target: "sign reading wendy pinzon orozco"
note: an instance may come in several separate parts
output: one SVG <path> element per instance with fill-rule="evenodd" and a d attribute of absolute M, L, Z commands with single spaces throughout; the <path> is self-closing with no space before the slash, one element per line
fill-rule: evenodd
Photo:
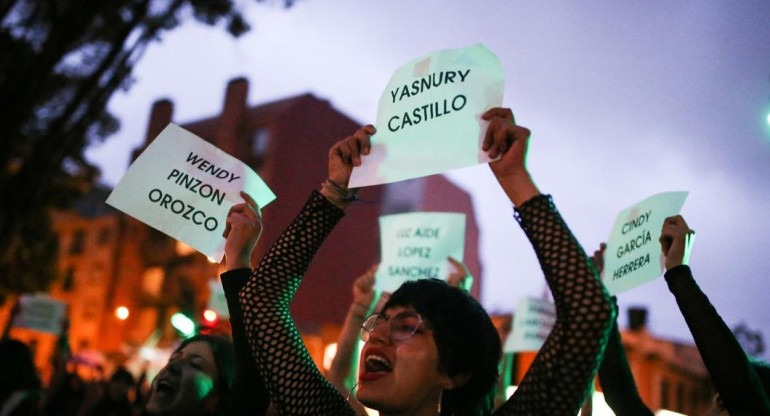
<path fill-rule="evenodd" d="M 488 109 L 501 105 L 504 86 L 504 76 L 498 58 L 481 44 L 456 50 L 441 50 L 407 63 L 396 71 L 379 100 L 376 124 L 377 132 L 372 138 L 372 148 L 370 154 L 364 157 L 362 165 L 353 169 L 350 182 L 352 188 L 393 182 L 435 174 L 491 161 L 481 147 L 488 122 L 482 120 L 481 115 Z"/>
<path fill-rule="evenodd" d="M 666 192 L 654 195 L 620 212 L 613 227 L 607 246 L 604 257 L 603 283 L 612 295 L 629 290 L 660 277 L 663 271 L 664 265 L 661 248 L 659 240 L 663 223 L 667 217 L 678 215 L 689 192 Z"/>
<path fill-rule="evenodd" d="M 228 211 L 235 204 L 242 202 L 239 191 L 243 190 L 254 198 L 261 208 L 275 199 L 275 195 L 252 169 L 240 161 L 186 130 L 174 124 L 169 124 L 142 153 L 131 166 L 108 198 L 107 203 L 145 223 L 194 248 L 215 261 L 222 261 L 225 240 L 222 236 Z"/>

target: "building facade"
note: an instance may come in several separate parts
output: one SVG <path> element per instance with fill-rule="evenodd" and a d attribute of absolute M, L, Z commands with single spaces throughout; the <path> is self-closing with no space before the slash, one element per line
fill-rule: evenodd
<path fill-rule="evenodd" d="M 222 270 L 222 266 L 210 263 L 206 257 L 160 232 L 103 204 L 110 190 L 96 187 L 74 210 L 54 213 L 55 228 L 60 238 L 59 267 L 63 276 L 51 289 L 52 296 L 69 304 L 71 346 L 76 353 L 100 352 L 110 362 L 120 363 L 128 357 L 137 355 L 142 347 L 169 346 L 179 339 L 170 322 L 172 314 L 180 312 L 198 320 L 209 299 L 209 284 Z M 247 105 L 248 81 L 240 77 L 228 83 L 221 114 L 179 125 L 251 166 L 277 195 L 277 199 L 262 210 L 264 230 L 254 256 L 259 259 L 289 224 L 310 194 L 327 177 L 327 150 L 336 142 L 353 133 L 361 124 L 340 113 L 327 101 L 305 94 L 255 106 Z M 379 260 L 379 215 L 412 211 L 464 212 L 467 217 L 467 226 L 465 263 L 476 279 L 473 292 L 478 297 L 481 280 L 481 267 L 478 257 L 478 231 L 470 196 L 439 175 L 398 184 L 361 189 L 360 197 L 371 202 L 354 204 L 318 253 L 292 303 L 292 313 L 315 358 L 320 361 L 326 344 L 335 341 L 336 332 L 322 329 L 340 327 L 352 298 L 352 281 Z M 174 122 L 174 104 L 168 100 L 159 100 L 151 108 L 145 141 L 130 157 L 134 160 L 169 122 Z"/>

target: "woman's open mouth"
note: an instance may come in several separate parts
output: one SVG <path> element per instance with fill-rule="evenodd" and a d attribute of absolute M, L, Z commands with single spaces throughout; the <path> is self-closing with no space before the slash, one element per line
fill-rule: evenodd
<path fill-rule="evenodd" d="M 383 356 L 376 353 L 369 353 L 364 360 L 364 371 L 359 376 L 360 381 L 370 381 L 378 379 L 385 376 L 393 371 L 393 367 L 389 360 Z"/>

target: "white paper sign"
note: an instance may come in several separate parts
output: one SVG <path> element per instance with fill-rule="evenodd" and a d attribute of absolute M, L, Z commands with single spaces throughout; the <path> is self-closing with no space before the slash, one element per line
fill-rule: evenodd
<path fill-rule="evenodd" d="M 208 303 L 208 308 L 216 312 L 221 319 L 229 319 L 230 315 L 224 290 L 218 278 L 209 281 L 209 285 L 210 295 Z"/>
<path fill-rule="evenodd" d="M 615 222 L 606 248 L 604 269 L 602 273 L 603 281 L 610 294 L 614 295 L 631 289 L 656 279 L 661 276 L 664 269 L 664 261 L 659 240 L 663 223 L 667 217 L 679 214 L 689 192 L 666 192 L 654 195 L 620 212 Z"/>
<path fill-rule="evenodd" d="M 65 317 L 67 305 L 63 302 L 56 300 L 45 294 L 38 294 L 34 295 L 25 295 L 20 298 L 20 313 L 14 318 L 13 327 L 25 328 L 53 334 L 59 336 L 62 329 L 62 324 Z"/>
<path fill-rule="evenodd" d="M 393 293 L 403 282 L 425 278 L 447 279 L 449 268 L 448 255 L 462 262 L 464 250 L 465 230 L 465 213 L 427 213 L 417 212 L 384 216 L 380 216 L 381 250 L 381 262 L 376 274 L 375 289 Z"/>
<path fill-rule="evenodd" d="M 542 346 L 550 333 L 556 321 L 556 309 L 552 302 L 544 300 L 532 298 L 524 298 L 520 302 L 516 309 L 514 314 L 512 331 L 506 341 L 504 348 L 504 352 L 538 351 Z"/>
<path fill-rule="evenodd" d="M 363 158 L 362 165 L 353 169 L 349 187 L 360 187 L 393 182 L 435 174 L 458 168 L 490 162 L 488 155 L 480 149 L 488 123 L 479 117 L 487 110 L 501 105 L 504 87 L 504 75 L 498 58 L 483 45 L 479 44 L 456 50 L 441 50 L 411 61 L 397 70 L 388 84 L 379 101 L 376 125 L 377 133 L 373 136 L 371 153 Z"/>
<path fill-rule="evenodd" d="M 238 192 L 242 190 L 251 195 L 262 208 L 275 199 L 275 195 L 250 167 L 204 140 L 174 124 L 169 124 L 134 162 L 108 198 L 107 203 L 145 223 L 189 245 L 217 262 L 223 258 L 225 240 L 222 236 L 228 211 L 234 205 L 243 201 Z"/>

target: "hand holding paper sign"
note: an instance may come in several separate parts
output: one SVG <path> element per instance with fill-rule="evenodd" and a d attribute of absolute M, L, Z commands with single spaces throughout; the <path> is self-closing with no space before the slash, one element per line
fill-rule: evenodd
<path fill-rule="evenodd" d="M 502 155 L 501 159 L 489 163 L 490 168 L 508 197 L 514 205 L 518 206 L 540 193 L 530 176 L 526 166 L 526 159 L 529 139 L 531 134 L 530 130 L 524 127 L 516 125 L 512 111 L 507 108 L 492 108 L 483 114 L 482 118 L 490 122 L 484 137 L 483 150 L 489 151 L 490 159 Z"/>
<path fill-rule="evenodd" d="M 667 271 L 679 265 L 688 265 L 689 261 L 689 257 L 695 240 L 695 231 L 689 228 L 683 217 L 679 215 L 667 217 L 664 221 L 659 241 L 660 241 L 663 254 L 665 257 L 665 267 Z"/>
<path fill-rule="evenodd" d="M 226 226 L 225 219 L 231 206 L 240 202 L 239 191 L 244 191 L 254 196 L 263 208 L 276 197 L 260 177 L 247 165 L 194 134 L 174 124 L 169 124 L 152 142 L 135 161 L 110 195 L 106 202 L 141 221 L 191 246 L 215 261 L 221 261 L 224 251 L 225 241 L 221 236 Z"/>
<path fill-rule="evenodd" d="M 604 266 L 604 255 L 607 247 L 606 243 L 601 243 L 599 249 L 594 252 L 590 259 L 593 263 L 599 275 L 603 272 Z"/>
<path fill-rule="evenodd" d="M 367 125 L 357 130 L 354 134 L 338 142 L 329 150 L 328 157 L 328 178 L 331 183 L 325 183 L 321 191 L 332 203 L 344 210 L 352 200 L 346 200 L 344 193 L 348 189 L 348 185 L 353 167 L 361 165 L 361 156 L 369 153 L 371 148 L 370 140 L 370 136 L 376 134 L 376 129 L 371 125 Z M 352 190 L 353 194 L 358 190 Z"/>
<path fill-rule="evenodd" d="M 226 227 L 222 237 L 226 237 L 225 248 L 225 252 L 226 266 L 228 271 L 240 268 L 252 267 L 257 263 L 251 260 L 253 249 L 262 233 L 262 229 L 261 212 L 258 205 L 251 196 L 244 192 L 240 192 L 245 202 L 232 206 L 228 213 L 226 221 Z"/>
<path fill-rule="evenodd" d="M 378 267 L 377 263 L 368 269 L 365 273 L 360 276 L 354 281 L 353 288 L 353 303 L 361 308 L 364 312 L 369 309 L 375 297 L 375 292 L 374 288 L 375 282 L 375 273 Z"/>
<path fill-rule="evenodd" d="M 473 284 L 473 277 L 470 273 L 465 264 L 449 256 L 447 259 L 452 267 L 451 266 L 446 281 L 450 286 L 459 288 L 467 292 L 470 292 Z"/>

